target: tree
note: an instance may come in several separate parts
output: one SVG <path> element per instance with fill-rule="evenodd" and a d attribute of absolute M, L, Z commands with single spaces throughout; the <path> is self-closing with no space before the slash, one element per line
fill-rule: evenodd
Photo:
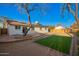
<path fill-rule="evenodd" d="M 6 20 L 9 20 L 9 18 L 5 16 L 0 16 L 0 22 L 4 23 L 3 24 L 3 28 L 7 28 Z"/>
<path fill-rule="evenodd" d="M 79 23 L 78 14 L 79 16 L 78 11 L 78 3 L 73 4 L 67 3 L 69 4 L 64 4 L 62 8 L 62 12 L 63 14 L 64 10 L 66 10 L 70 13 L 69 14 L 71 13 L 74 17 L 77 25 L 76 25 L 78 29 L 79 25 Z M 77 40 L 76 35 L 73 35 L 72 40 L 70 51 L 70 55 L 77 55 L 78 53 L 77 41 L 78 39 Z"/>
<path fill-rule="evenodd" d="M 79 16 L 78 12 L 79 8 L 78 10 L 78 3 L 73 4 L 67 3 L 68 4 L 64 4 L 62 8 L 62 12 L 63 14 L 65 10 L 66 10 L 74 16 L 76 23 L 78 26 L 79 28 L 79 21 L 78 14 Z"/>
<path fill-rule="evenodd" d="M 22 11 L 26 11 L 25 12 L 28 17 L 28 25 L 32 28 L 31 20 L 30 15 L 31 17 L 30 12 L 31 12 L 35 10 L 40 10 L 45 9 L 41 7 L 43 7 L 42 4 L 38 4 L 26 3 L 20 3 L 22 4 L 17 4 L 19 8 L 20 12 L 22 9 Z M 44 5 L 44 7 L 45 7 L 45 6 Z"/>

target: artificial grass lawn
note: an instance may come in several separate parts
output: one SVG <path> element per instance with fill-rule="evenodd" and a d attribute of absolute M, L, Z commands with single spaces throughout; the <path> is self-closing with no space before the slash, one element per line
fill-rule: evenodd
<path fill-rule="evenodd" d="M 59 51 L 64 53 L 69 54 L 71 43 L 71 37 L 61 36 L 51 35 L 53 36 L 50 36 L 46 38 L 45 38 L 35 41 L 36 42 L 40 44 L 51 48 Z"/>

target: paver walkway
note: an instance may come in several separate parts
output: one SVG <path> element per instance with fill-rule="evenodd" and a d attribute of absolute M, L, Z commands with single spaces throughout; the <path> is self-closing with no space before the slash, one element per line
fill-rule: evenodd
<path fill-rule="evenodd" d="M 77 43 L 78 39 L 76 35 L 74 34 L 73 33 L 72 40 L 70 51 L 70 55 L 73 56 L 77 56 L 78 54 L 77 55 L 78 51 L 78 47 Z"/>

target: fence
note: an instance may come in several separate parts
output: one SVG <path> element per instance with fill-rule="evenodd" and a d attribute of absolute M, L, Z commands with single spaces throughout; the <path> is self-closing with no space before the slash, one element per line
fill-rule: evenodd
<path fill-rule="evenodd" d="M 0 36 L 4 34 L 8 34 L 7 29 L 0 29 Z"/>
<path fill-rule="evenodd" d="M 0 37 L 1 35 L 1 28 L 0 30 Z"/>

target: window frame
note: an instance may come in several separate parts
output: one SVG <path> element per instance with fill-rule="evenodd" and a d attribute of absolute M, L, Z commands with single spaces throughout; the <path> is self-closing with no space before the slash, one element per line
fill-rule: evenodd
<path fill-rule="evenodd" d="M 16 31 L 17 29 L 21 29 L 21 26 L 15 26 Z"/>

